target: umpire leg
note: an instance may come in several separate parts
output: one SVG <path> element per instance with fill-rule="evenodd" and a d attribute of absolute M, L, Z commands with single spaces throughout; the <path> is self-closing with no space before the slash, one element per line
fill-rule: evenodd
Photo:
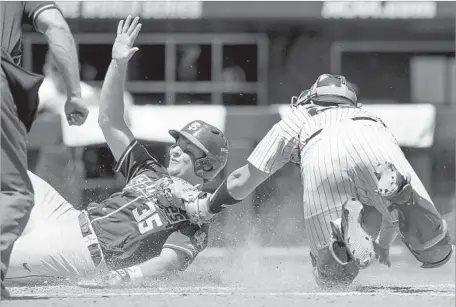
<path fill-rule="evenodd" d="M 33 188 L 27 173 L 27 166 L 26 129 L 22 122 L 19 120 L 15 104 L 6 79 L 3 70 L 1 70 L 1 182 L 0 205 L 0 217 L 1 233 L 0 240 L 1 262 L 1 280 L 2 296 L 7 296 L 7 292 L 4 285 L 4 280 L 9 263 L 10 256 L 14 243 L 24 230 L 30 215 L 34 202 Z"/>

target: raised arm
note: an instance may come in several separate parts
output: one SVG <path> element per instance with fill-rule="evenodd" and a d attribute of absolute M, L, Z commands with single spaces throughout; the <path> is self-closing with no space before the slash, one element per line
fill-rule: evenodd
<path fill-rule="evenodd" d="M 134 139 L 132 132 L 125 122 L 124 113 L 124 86 L 128 63 L 131 58 L 138 49 L 133 46 L 135 40 L 140 31 L 141 27 L 138 16 L 132 22 L 132 17 L 129 15 L 125 21 L 121 20 L 118 25 L 117 36 L 112 49 L 112 60 L 105 77 L 100 96 L 100 104 L 98 122 L 110 149 L 115 159 L 119 161 L 125 151 Z"/>
<path fill-rule="evenodd" d="M 80 125 L 84 123 L 87 118 L 89 111 L 84 105 L 81 100 L 81 90 L 79 72 L 79 65 L 76 46 L 72 34 L 68 25 L 61 13 L 58 9 L 46 9 L 39 13 L 34 20 L 34 25 L 38 32 L 42 33 L 45 37 L 49 46 L 50 51 L 54 57 L 57 67 L 63 78 L 66 87 L 67 99 L 65 106 L 65 111 L 69 125 Z"/>

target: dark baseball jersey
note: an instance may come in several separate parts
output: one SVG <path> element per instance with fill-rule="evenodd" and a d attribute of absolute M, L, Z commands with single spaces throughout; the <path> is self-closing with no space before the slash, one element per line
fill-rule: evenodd
<path fill-rule="evenodd" d="M 159 255 L 163 247 L 171 248 L 183 252 L 187 255 L 187 266 L 207 244 L 207 229 L 190 223 L 184 211 L 177 208 L 160 206 L 155 199 L 155 183 L 161 178 L 168 175 L 167 170 L 152 157 L 138 141 L 134 140 L 126 150 L 115 166 L 115 170 L 122 172 L 127 179 L 127 184 L 122 191 L 113 195 L 99 204 L 93 203 L 88 206 L 87 211 L 93 227 L 98 239 L 108 266 L 112 269 L 136 265 Z"/>
<path fill-rule="evenodd" d="M 397 214 L 388 210 L 389 202 L 375 193 L 377 182 L 374 172 L 378 164 L 388 161 L 394 163 L 401 173 L 411 175 L 412 185 L 419 195 L 432 202 L 422 183 L 405 157 L 394 136 L 376 115 L 358 107 L 330 106 L 320 106 L 311 104 L 297 106 L 269 131 L 248 158 L 248 162 L 261 171 L 272 174 L 290 161 L 300 164 L 303 189 L 304 220 L 312 254 L 317 255 L 317 251 L 328 244 L 332 236 L 329 222 L 340 217 L 343 203 L 354 196 L 365 205 L 374 206 L 382 215 L 382 231 L 393 229 L 392 225 L 397 221 Z"/>
<path fill-rule="evenodd" d="M 59 9 L 57 5 L 52 1 L 0 1 L 1 31 L 1 48 L 11 55 L 17 65 L 20 65 L 22 54 L 22 28 L 23 24 L 28 24 L 35 27 L 35 21 L 39 14 L 48 9 Z"/>

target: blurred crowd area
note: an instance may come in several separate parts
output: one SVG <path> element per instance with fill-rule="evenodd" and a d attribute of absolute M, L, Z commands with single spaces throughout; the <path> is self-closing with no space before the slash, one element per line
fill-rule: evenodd
<path fill-rule="evenodd" d="M 136 106 L 156 105 L 160 106 L 189 105 L 194 106 L 221 105 L 226 107 L 228 116 L 223 128 L 232 141 L 231 157 L 227 168 L 207 190 L 211 191 L 230 172 L 243 164 L 248 155 L 261 138 L 280 116 L 273 116 L 266 110 L 271 105 L 288 104 L 292 96 L 309 87 L 321 73 L 344 74 L 356 90 L 360 101 L 365 105 L 377 104 L 382 106 L 428 104 L 435 108 L 435 123 L 414 123 L 414 113 L 396 120 L 404 122 L 403 129 L 415 129 L 428 124 L 433 139 L 429 146 L 403 146 L 404 151 L 443 214 L 451 214 L 455 208 L 455 163 L 456 99 L 455 24 L 456 4 L 452 2 L 210 2 L 191 1 L 183 2 L 166 1 L 156 2 L 58 2 L 69 23 L 78 46 L 83 97 L 89 105 L 96 106 L 103 79 L 111 59 L 111 48 L 118 20 L 130 14 L 142 16 L 143 28 L 136 42 L 140 49 L 130 63 L 124 97 L 128 110 Z M 106 145 L 99 144 L 75 147 L 68 146 L 62 141 L 60 117 L 65 99 L 64 84 L 42 37 L 29 31 L 23 39 L 24 66 L 46 76 L 40 92 L 41 105 L 37 122 L 29 140 L 29 168 L 47 180 L 77 207 L 82 208 L 92 201 L 99 201 L 122 188 L 123 180 L 111 170 L 114 160 Z M 290 164 L 279 171 L 258 188 L 252 196 L 241 204 L 225 212 L 215 223 L 212 245 L 220 245 L 253 240 L 263 245 L 292 245 L 305 243 L 305 231 L 302 221 L 302 191 L 299 168 Z M 151 153 L 161 162 L 166 164 L 169 144 L 152 140 L 143 140 Z M 135 122 L 135 117 L 128 117 L 128 121 Z"/>

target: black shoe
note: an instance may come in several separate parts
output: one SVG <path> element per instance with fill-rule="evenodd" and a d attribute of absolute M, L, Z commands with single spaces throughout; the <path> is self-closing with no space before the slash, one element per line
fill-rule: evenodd
<path fill-rule="evenodd" d="M 11 297 L 9 292 L 5 287 L 2 281 L 1 288 L 1 300 L 9 300 Z"/>

